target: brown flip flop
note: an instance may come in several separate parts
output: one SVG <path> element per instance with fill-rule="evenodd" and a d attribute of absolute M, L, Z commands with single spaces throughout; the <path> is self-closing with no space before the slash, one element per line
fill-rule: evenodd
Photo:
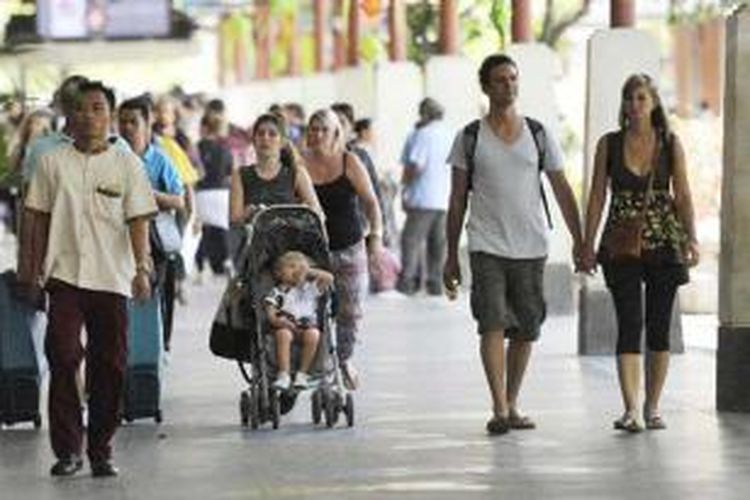
<path fill-rule="evenodd" d="M 487 422 L 486 427 L 487 433 L 490 435 L 500 435 L 508 433 L 510 429 L 509 421 L 508 418 L 498 417 L 493 417 Z"/>
<path fill-rule="evenodd" d="M 508 418 L 508 423 L 510 428 L 516 430 L 528 430 L 535 429 L 536 425 L 534 421 L 528 416 L 515 414 L 511 414 Z"/>

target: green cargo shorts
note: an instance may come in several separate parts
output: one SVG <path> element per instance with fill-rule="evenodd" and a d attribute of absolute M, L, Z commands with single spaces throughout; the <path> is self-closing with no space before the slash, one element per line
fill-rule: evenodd
<path fill-rule="evenodd" d="M 531 341 L 538 339 L 542 324 L 546 316 L 546 306 L 543 293 L 543 280 L 546 258 L 526 259 L 509 259 L 482 252 L 471 252 L 470 257 L 470 265 L 472 277 L 471 294 L 471 311 L 478 324 L 478 333 L 482 335 L 488 332 L 503 330 L 507 338 Z"/>

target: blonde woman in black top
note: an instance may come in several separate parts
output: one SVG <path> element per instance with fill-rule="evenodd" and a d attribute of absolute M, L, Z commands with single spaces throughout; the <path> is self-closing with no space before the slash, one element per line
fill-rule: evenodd
<path fill-rule="evenodd" d="M 322 109 L 311 115 L 307 130 L 307 149 L 304 156 L 306 164 L 325 215 L 338 300 L 336 323 L 338 356 L 342 364 L 345 382 L 350 389 L 358 386 L 358 377 L 351 360 L 362 316 L 362 304 L 368 288 L 368 256 L 372 265 L 379 266 L 382 252 L 382 218 L 378 202 L 368 173 L 356 155 L 345 150 L 345 139 L 339 119 L 332 110 Z M 360 202 L 369 224 L 369 232 L 366 237 L 359 216 Z"/>

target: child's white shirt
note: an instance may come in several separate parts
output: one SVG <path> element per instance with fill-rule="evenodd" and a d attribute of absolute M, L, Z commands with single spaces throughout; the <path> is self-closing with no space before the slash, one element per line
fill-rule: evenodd
<path fill-rule="evenodd" d="M 313 320 L 316 318 L 317 301 L 318 297 L 322 294 L 315 281 L 307 281 L 300 285 L 295 287 L 287 287 L 279 285 L 275 286 L 265 298 L 265 303 L 275 307 L 281 311 L 291 316 L 296 320 L 300 320 L 306 318 Z"/>

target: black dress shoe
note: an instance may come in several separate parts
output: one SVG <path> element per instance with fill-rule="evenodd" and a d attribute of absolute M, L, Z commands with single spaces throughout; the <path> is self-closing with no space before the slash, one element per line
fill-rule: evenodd
<path fill-rule="evenodd" d="M 50 473 L 53 476 L 57 476 L 61 477 L 73 475 L 82 468 L 83 462 L 81 458 L 75 455 L 58 460 L 51 468 Z"/>
<path fill-rule="evenodd" d="M 91 465 L 92 476 L 101 478 L 106 477 L 113 477 L 117 476 L 119 472 L 117 468 L 113 465 L 111 461 L 107 460 L 92 462 Z"/>

